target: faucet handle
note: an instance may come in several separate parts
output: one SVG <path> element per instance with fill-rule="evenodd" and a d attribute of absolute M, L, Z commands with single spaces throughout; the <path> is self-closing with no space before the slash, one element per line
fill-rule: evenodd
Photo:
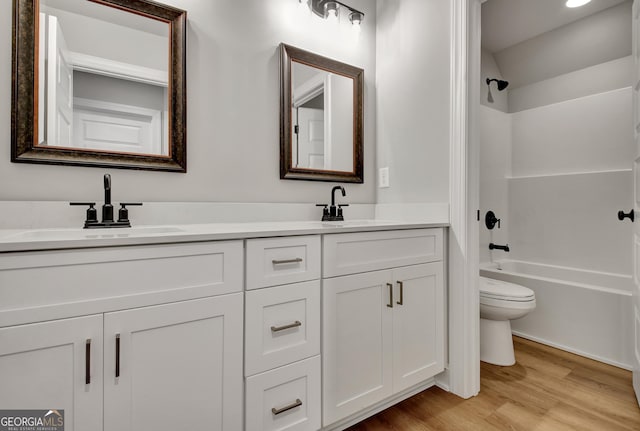
<path fill-rule="evenodd" d="M 70 206 L 88 206 L 92 207 L 93 206 L 97 204 L 94 202 L 69 202 Z"/>
<path fill-rule="evenodd" d="M 70 202 L 70 206 L 89 206 L 86 212 L 85 227 L 90 224 L 98 223 L 97 210 L 93 207 L 97 204 L 94 202 Z"/>
<path fill-rule="evenodd" d="M 127 206 L 140 206 L 144 205 L 141 203 L 129 202 L 130 203 L 123 202 L 119 204 L 121 205 L 121 207 L 118 212 L 118 223 L 127 223 L 131 224 L 128 218 L 128 211 Z"/>
<path fill-rule="evenodd" d="M 336 218 L 340 221 L 343 221 L 344 219 L 342 207 L 349 206 L 349 204 L 339 204 L 337 210 Z"/>
<path fill-rule="evenodd" d="M 328 204 L 316 204 L 317 207 L 323 207 L 323 212 L 322 221 L 326 221 L 330 219 L 330 214 L 328 206 Z"/>

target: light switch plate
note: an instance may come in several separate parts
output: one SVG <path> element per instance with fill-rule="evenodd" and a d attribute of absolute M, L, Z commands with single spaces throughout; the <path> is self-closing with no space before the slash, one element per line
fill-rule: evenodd
<path fill-rule="evenodd" d="M 378 180 L 379 188 L 387 188 L 390 186 L 389 181 L 389 169 L 388 167 L 384 167 L 379 169 L 379 173 Z"/>

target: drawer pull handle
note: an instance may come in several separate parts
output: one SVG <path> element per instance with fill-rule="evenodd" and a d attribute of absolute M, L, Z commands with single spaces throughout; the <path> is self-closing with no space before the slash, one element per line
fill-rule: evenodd
<path fill-rule="evenodd" d="M 293 258 L 295 259 L 277 260 L 272 260 L 272 264 L 275 265 L 280 265 L 296 263 L 300 263 L 304 260 L 301 258 Z"/>
<path fill-rule="evenodd" d="M 403 305 L 403 282 L 401 281 L 397 281 L 397 283 L 399 286 L 399 297 L 400 295 L 399 301 L 397 301 L 398 306 L 399 305 Z"/>
<path fill-rule="evenodd" d="M 302 405 L 302 401 L 300 399 L 296 399 L 296 401 L 286 406 L 279 409 L 273 408 L 271 410 L 273 415 L 275 416 L 300 406 Z"/>
<path fill-rule="evenodd" d="M 393 308 L 393 286 L 391 283 L 387 283 L 387 285 L 389 289 L 389 302 L 386 307 Z"/>
<path fill-rule="evenodd" d="M 115 352 L 116 356 L 115 361 L 115 376 L 117 379 L 120 375 L 120 334 L 116 334 L 115 343 Z"/>
<path fill-rule="evenodd" d="M 274 326 L 271 326 L 271 331 L 274 332 L 278 332 L 297 327 L 301 326 L 303 324 L 299 321 L 292 322 L 293 323 L 278 327 Z"/>
<path fill-rule="evenodd" d="M 91 382 L 91 375 L 90 371 L 91 365 L 91 339 L 86 339 L 85 348 L 85 384 L 89 385 Z"/>

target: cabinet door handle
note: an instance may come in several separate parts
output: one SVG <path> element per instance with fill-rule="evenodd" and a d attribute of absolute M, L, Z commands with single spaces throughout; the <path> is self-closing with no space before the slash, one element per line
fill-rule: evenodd
<path fill-rule="evenodd" d="M 91 375 L 90 371 L 91 365 L 91 339 L 86 339 L 85 348 L 85 384 L 88 385 L 91 383 Z"/>
<path fill-rule="evenodd" d="M 386 307 L 393 308 L 393 284 L 389 283 L 387 283 L 387 285 L 389 289 L 389 302 Z"/>
<path fill-rule="evenodd" d="M 115 363 L 115 376 L 117 379 L 120 375 L 120 335 L 118 332 L 115 337 L 115 356 L 116 354 Z"/>
<path fill-rule="evenodd" d="M 301 326 L 302 324 L 301 322 L 296 320 L 296 321 L 290 324 L 285 325 L 278 327 L 275 326 L 271 326 L 271 331 L 274 332 L 278 332 L 297 327 Z"/>
<path fill-rule="evenodd" d="M 274 408 L 271 409 L 273 415 L 278 415 L 285 412 L 300 406 L 302 405 L 302 401 L 300 399 L 296 399 L 295 402 L 292 403 L 284 407 L 278 409 Z"/>
<path fill-rule="evenodd" d="M 399 299 L 397 302 L 398 305 L 403 305 L 403 282 L 401 281 L 397 281 L 397 283 L 399 286 Z"/>
<path fill-rule="evenodd" d="M 276 260 L 272 260 L 272 264 L 275 265 L 282 265 L 286 264 L 299 263 L 303 261 L 303 259 L 301 258 L 293 258 L 295 259 Z"/>

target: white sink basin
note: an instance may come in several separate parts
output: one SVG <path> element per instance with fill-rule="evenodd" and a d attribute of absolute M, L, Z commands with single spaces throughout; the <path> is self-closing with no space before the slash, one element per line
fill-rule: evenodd
<path fill-rule="evenodd" d="M 107 228 L 85 229 L 42 229 L 20 232 L 6 238 L 16 241 L 37 241 L 70 240 L 93 239 L 114 238 L 139 237 L 143 236 L 184 232 L 182 229 L 170 226 L 162 226 L 158 227 L 144 227 L 122 228 Z"/>

